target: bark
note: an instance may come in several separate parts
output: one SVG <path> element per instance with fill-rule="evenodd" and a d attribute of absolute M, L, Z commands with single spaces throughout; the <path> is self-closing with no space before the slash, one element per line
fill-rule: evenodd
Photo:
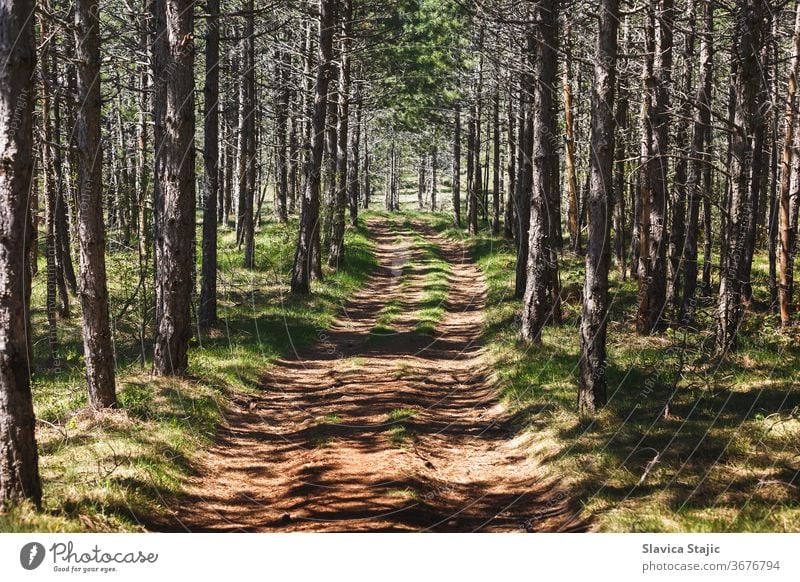
<path fill-rule="evenodd" d="M 616 65 L 618 14 L 617 0 L 601 0 L 592 99 L 591 127 L 590 184 L 588 199 L 588 237 L 583 307 L 580 330 L 581 344 L 580 377 L 578 396 L 578 409 L 581 414 L 590 414 L 606 404 L 607 394 L 605 372 L 607 364 L 606 344 L 608 299 L 608 281 L 610 257 L 610 223 L 609 206 L 613 197 L 614 124 L 613 111 Z"/>
<path fill-rule="evenodd" d="M 358 215 L 360 191 L 359 171 L 360 159 L 360 140 L 362 124 L 362 114 L 363 106 L 361 100 L 361 86 L 357 80 L 354 95 L 355 119 L 354 126 L 349 134 L 348 152 L 347 181 L 347 194 L 349 209 L 349 215 L 350 225 L 354 227 L 358 225 Z"/>
<path fill-rule="evenodd" d="M 155 375 L 185 375 L 188 364 L 187 352 L 191 333 L 190 311 L 192 288 L 192 271 L 195 216 L 195 169 L 194 140 L 195 128 L 193 71 L 194 63 L 194 49 L 192 35 L 194 28 L 194 4 L 189 0 L 156 0 L 154 4 L 156 25 L 153 57 L 155 92 L 155 156 L 157 183 L 155 212 L 156 314 L 153 366 Z"/>
<path fill-rule="evenodd" d="M 427 178 L 426 174 L 427 164 L 426 155 L 422 154 L 419 159 L 418 172 L 418 209 L 423 211 L 424 205 L 424 200 Z"/>
<path fill-rule="evenodd" d="M 219 119 L 219 0 L 207 0 L 207 10 L 205 62 L 204 109 L 204 203 L 202 241 L 201 289 L 198 315 L 200 326 L 209 327 L 217 322 L 217 203 L 218 199 Z"/>
<path fill-rule="evenodd" d="M 681 282 L 681 260 L 687 242 L 686 219 L 687 187 L 687 171 L 690 157 L 689 136 L 689 122 L 691 114 L 691 104 L 687 97 L 682 103 L 677 113 L 676 145 L 678 158 L 675 167 L 673 179 L 668 256 L 668 282 L 667 299 L 673 307 L 680 309 L 682 304 L 680 300 Z M 692 81 L 693 77 L 695 34 L 695 0 L 688 0 L 686 8 L 687 16 L 686 30 L 684 34 L 684 44 L 682 90 L 686 96 L 690 95 L 693 85 Z"/>
<path fill-rule="evenodd" d="M 762 87 L 760 50 L 764 42 L 765 6 L 757 0 L 745 0 L 737 9 L 735 16 L 735 36 L 737 40 L 734 51 L 738 71 L 734 81 L 735 103 L 731 148 L 729 217 L 726 227 L 726 250 L 721 267 L 719 300 L 717 314 L 715 345 L 717 355 L 722 357 L 737 348 L 737 332 L 744 315 L 743 297 L 749 274 L 746 247 L 752 240 L 752 230 L 755 225 L 754 214 L 757 194 L 755 182 L 752 178 L 753 165 L 760 156 L 757 139 L 750 140 L 763 120 L 762 100 L 765 94 Z"/>
<path fill-rule="evenodd" d="M 779 269 L 778 302 L 782 327 L 790 324 L 792 312 L 792 299 L 793 249 L 796 232 L 792 227 L 790 213 L 792 159 L 800 156 L 800 152 L 792 151 L 795 140 L 798 74 L 800 55 L 800 2 L 796 7 L 794 34 L 792 45 L 792 54 L 789 66 L 784 121 L 784 141 L 781 160 L 781 176 L 779 192 L 779 242 L 778 247 Z"/>
<path fill-rule="evenodd" d="M 456 102 L 454 109 L 454 130 L 453 153 L 452 186 L 453 222 L 456 229 L 461 227 L 461 164 L 461 104 Z"/>
<path fill-rule="evenodd" d="M 702 189 L 702 177 L 705 166 L 711 163 L 705 147 L 707 132 L 711 119 L 711 99 L 712 79 L 713 7 L 710 0 L 704 0 L 703 6 L 700 48 L 700 71 L 694 108 L 693 125 L 686 190 L 688 195 L 688 211 L 685 242 L 681 261 L 684 269 L 682 299 L 680 320 L 687 324 L 694 320 L 695 301 L 698 271 L 698 247 L 700 202 L 709 197 L 711 193 Z M 710 216 L 706 216 L 706 222 L 710 222 Z"/>
<path fill-rule="evenodd" d="M 513 91 L 509 90 L 508 99 L 506 128 L 507 132 L 507 190 L 505 206 L 503 233 L 505 238 L 510 239 L 514 236 L 516 174 L 517 143 L 515 138 L 516 124 L 516 117 L 514 106 Z"/>
<path fill-rule="evenodd" d="M 516 194 L 516 208 L 517 254 L 515 276 L 515 297 L 522 298 L 526 291 L 529 233 L 531 210 L 530 204 L 531 198 L 530 194 L 532 181 L 533 129 L 533 117 L 531 110 L 530 96 L 523 88 L 520 104 L 521 111 L 520 130 L 520 143 L 517 167 Z M 532 77 L 531 73 L 526 73 L 522 80 L 523 85 L 532 86 Z M 528 55 L 532 57 L 534 42 L 531 34 L 528 41 Z"/>
<path fill-rule="evenodd" d="M 277 77 L 279 82 L 276 117 L 277 149 L 277 186 L 276 213 L 279 221 L 285 223 L 288 219 L 289 164 L 288 139 L 288 129 L 290 98 L 289 73 L 290 59 L 288 50 L 278 50 L 276 56 L 278 71 Z M 289 45 L 290 39 L 286 39 Z"/>
<path fill-rule="evenodd" d="M 627 91 L 620 85 L 618 89 L 615 119 L 617 130 L 615 162 L 613 217 L 615 260 L 620 271 L 620 275 L 623 282 L 627 277 L 627 268 L 625 222 L 626 205 L 625 194 L 627 187 L 625 161 L 627 155 L 625 130 L 627 130 L 629 108 Z M 624 22 L 623 51 L 627 52 L 629 46 L 630 30 L 627 17 Z M 626 62 L 621 65 L 626 67 Z"/>
<path fill-rule="evenodd" d="M 34 3 L 26 0 L 0 0 L 0 62 L 4 63 L 0 71 L 0 161 L 4 170 L 0 173 L 0 309 L 0 510 L 19 500 L 28 499 L 39 505 L 41 498 L 41 485 L 39 477 L 34 413 L 31 394 L 28 332 L 30 328 L 30 281 L 28 260 L 31 243 L 32 221 L 28 203 L 33 167 L 33 127 L 35 51 L 34 32 Z"/>
<path fill-rule="evenodd" d="M 58 290 L 58 315 L 65 319 L 70 319 L 70 305 L 67 287 L 68 283 L 75 292 L 77 289 L 70 251 L 69 232 L 65 195 L 65 183 L 61 139 L 61 102 L 59 93 L 56 89 L 54 93 L 53 106 L 53 163 L 56 181 L 54 206 L 55 254 L 56 282 Z M 58 68 L 57 51 L 50 51 L 51 60 L 49 81 L 57 88 L 57 72 Z"/>
<path fill-rule="evenodd" d="M 328 264 L 335 269 L 340 268 L 345 259 L 344 233 L 345 229 L 345 215 L 347 204 L 347 173 L 350 109 L 351 52 L 350 48 L 352 32 L 352 0 L 341 0 L 340 32 L 341 31 L 340 49 L 338 121 L 336 136 L 337 140 L 336 150 L 336 185 L 331 230 L 331 237 L 328 260 Z"/>
<path fill-rule="evenodd" d="M 500 121 L 499 114 L 500 104 L 499 87 L 495 92 L 493 99 L 493 199 L 492 227 L 491 230 L 493 235 L 498 235 L 500 231 L 500 218 L 501 210 L 500 206 L 501 194 L 501 177 L 500 168 L 501 164 L 500 155 Z"/>
<path fill-rule="evenodd" d="M 475 150 L 478 137 L 476 132 L 477 118 L 476 112 L 477 106 L 473 103 L 470 108 L 470 113 L 468 123 L 467 168 L 467 187 L 468 203 L 467 207 L 468 223 L 468 230 L 469 234 L 474 235 L 478 233 L 478 199 L 479 169 L 477 168 Z"/>
<path fill-rule="evenodd" d="M 315 238 L 319 232 L 319 215 L 320 187 L 328 89 L 332 74 L 332 55 L 335 0 L 319 0 L 319 40 L 315 95 L 310 133 L 310 155 L 307 167 L 307 177 L 301 207 L 299 234 L 292 271 L 291 288 L 293 293 L 306 294 L 310 293 L 310 284 Z"/>
<path fill-rule="evenodd" d="M 551 319 L 555 322 L 560 322 L 560 304 L 558 284 L 558 273 L 557 242 L 555 232 L 558 214 L 554 204 L 554 198 L 558 197 L 559 180 L 554 167 L 558 161 L 555 141 L 557 122 L 554 94 L 557 70 L 558 0 L 545 0 L 534 7 L 537 33 L 537 43 L 535 61 L 535 78 L 533 102 L 533 124 L 532 189 L 530 193 L 530 218 L 526 282 L 523 304 L 521 338 L 530 341 L 539 341 L 542 328 Z"/>
<path fill-rule="evenodd" d="M 241 241 L 244 247 L 243 267 L 249 269 L 254 267 L 255 259 L 255 215 L 256 175 L 256 74 L 255 61 L 254 4 L 253 0 L 247 0 L 246 5 L 247 15 L 245 19 L 244 36 L 244 55 L 245 69 L 243 77 L 244 91 L 244 97 L 243 101 L 245 126 L 244 136 L 245 148 L 243 153 L 245 157 L 244 173 L 244 194 L 243 199 L 244 209 L 240 211 L 242 222 Z"/>
<path fill-rule="evenodd" d="M 570 245 L 573 252 L 580 253 L 582 244 L 581 239 L 581 232 L 579 228 L 578 209 L 578 191 L 575 164 L 575 143 L 572 101 L 571 79 L 572 71 L 571 28 L 568 24 L 565 34 L 565 68 L 563 76 L 563 85 L 565 122 L 565 161 L 567 177 L 568 217 L 568 229 L 570 237 Z"/>
<path fill-rule="evenodd" d="M 53 131 L 51 123 L 52 88 L 50 81 L 51 77 L 49 67 L 51 63 L 50 54 L 54 50 L 52 41 L 44 46 L 40 54 L 40 67 L 42 83 L 41 104 L 41 136 L 42 180 L 45 197 L 45 248 L 46 270 L 46 300 L 45 309 L 48 328 L 48 368 L 59 368 L 58 354 L 57 305 L 57 268 L 56 259 L 58 252 L 58 244 L 55 226 L 55 213 L 57 180 L 54 180 L 54 160 Z M 41 36 L 48 38 L 48 19 L 41 14 L 38 16 Z"/>
<path fill-rule="evenodd" d="M 637 332 L 647 334 L 657 331 L 661 325 L 666 298 L 666 259 L 667 241 L 665 225 L 667 205 L 667 178 L 669 143 L 669 93 L 671 80 L 674 8 L 673 0 L 651 0 L 651 9 L 655 11 L 655 56 L 652 76 L 646 82 L 646 88 L 651 94 L 647 122 L 651 137 L 650 142 L 651 146 L 646 168 L 649 184 L 649 200 L 643 200 L 643 212 L 648 212 L 647 227 L 641 231 L 649 233 L 646 237 L 639 233 L 643 240 L 647 239 L 647 245 L 642 245 L 642 259 L 644 270 L 639 279 L 640 288 L 637 321 Z"/>
<path fill-rule="evenodd" d="M 113 343 L 110 326 L 105 258 L 105 232 L 102 209 L 102 153 L 100 129 L 101 117 L 99 20 L 97 0 L 78 0 L 75 9 L 75 35 L 77 66 L 77 98 L 81 106 L 78 110 L 76 125 L 78 156 L 77 178 L 79 203 L 80 281 L 79 292 L 82 305 L 84 357 L 90 405 L 94 408 L 108 408 L 116 405 L 114 356 Z"/>
<path fill-rule="evenodd" d="M 433 149 L 430 155 L 431 173 L 431 193 L 430 197 L 431 203 L 431 211 L 435 212 L 437 205 L 438 160 L 438 148 L 434 145 Z"/>

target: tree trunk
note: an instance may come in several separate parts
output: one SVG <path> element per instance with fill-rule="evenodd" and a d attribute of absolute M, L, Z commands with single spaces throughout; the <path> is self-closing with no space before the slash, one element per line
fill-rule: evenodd
<path fill-rule="evenodd" d="M 360 157 L 360 142 L 362 123 L 362 111 L 363 109 L 361 87 L 360 82 L 356 80 L 354 94 L 355 120 L 354 126 L 349 134 L 348 153 L 347 180 L 347 197 L 348 199 L 350 226 L 357 227 L 360 191 L 359 173 Z"/>
<path fill-rule="evenodd" d="M 430 155 L 431 173 L 431 211 L 436 212 L 437 202 L 438 162 L 438 149 L 435 144 Z"/>
<path fill-rule="evenodd" d="M 675 167 L 673 179 L 668 257 L 668 282 L 667 299 L 674 308 L 680 309 L 682 304 L 680 300 L 681 284 L 681 260 L 687 240 L 686 223 L 687 181 L 687 171 L 691 152 L 689 142 L 689 122 L 691 114 L 691 102 L 686 98 L 677 111 L 676 145 L 678 158 Z M 684 34 L 683 77 L 682 81 L 683 93 L 687 96 L 691 94 L 694 62 L 695 28 L 695 0 L 688 0 L 686 8 L 687 24 Z"/>
<path fill-rule="evenodd" d="M 116 405 L 114 352 L 109 317 L 108 294 L 106 285 L 105 232 L 102 209 L 102 153 L 100 129 L 101 117 L 99 21 L 97 0 L 78 0 L 75 9 L 75 35 L 77 66 L 77 98 L 81 106 L 78 110 L 76 125 L 78 156 L 77 178 L 79 203 L 80 279 L 80 294 L 83 317 L 84 358 L 90 405 L 94 408 L 108 408 Z"/>
<path fill-rule="evenodd" d="M 530 195 L 530 220 L 525 293 L 523 299 L 521 338 L 530 341 L 539 341 L 542 328 L 550 318 L 560 322 L 560 303 L 558 285 L 558 263 L 555 232 L 558 213 L 553 208 L 553 199 L 558 196 L 559 183 L 554 167 L 557 163 L 557 151 L 553 144 L 557 123 L 554 94 L 557 70 L 558 1 L 545 0 L 534 8 L 538 44 L 535 55 L 535 78 L 533 102 L 533 140 L 532 189 Z"/>
<path fill-rule="evenodd" d="M 427 166 L 427 157 L 425 153 L 420 156 L 418 167 L 418 210 L 424 210 L 424 198 L 427 178 L 426 174 Z"/>
<path fill-rule="evenodd" d="M 320 188 L 327 104 L 327 95 L 332 73 L 331 62 L 332 58 L 335 0 L 319 0 L 319 40 L 315 95 L 310 135 L 310 158 L 307 167 L 307 177 L 301 207 L 299 234 L 294 260 L 291 283 L 292 293 L 309 294 L 314 244 L 319 231 L 319 214 Z"/>
<path fill-rule="evenodd" d="M 762 100 L 764 95 L 762 88 L 760 51 L 764 41 L 765 6 L 758 0 L 745 0 L 738 8 L 735 17 L 735 36 L 738 49 L 735 55 L 738 61 L 737 72 L 734 82 L 735 99 L 734 122 L 731 138 L 731 148 L 729 217 L 726 227 L 726 250 L 721 269 L 715 344 L 717 355 L 723 357 L 737 347 L 737 331 L 743 317 L 744 307 L 742 301 L 749 270 L 746 247 L 752 240 L 751 230 L 756 224 L 751 217 L 755 210 L 755 182 L 752 178 L 753 165 L 762 154 L 757 148 L 757 140 L 750 140 L 763 120 Z"/>
<path fill-rule="evenodd" d="M 58 244 L 55 225 L 56 188 L 57 184 L 53 175 L 55 171 L 54 160 L 53 130 L 51 122 L 52 89 L 51 80 L 52 76 L 49 69 L 51 63 L 50 53 L 55 51 L 54 42 L 51 40 L 42 47 L 39 60 L 42 82 L 41 109 L 41 137 L 42 179 L 45 198 L 45 216 L 46 300 L 45 309 L 48 328 L 48 368 L 54 369 L 61 368 L 58 358 L 57 301 L 57 266 Z M 48 18 L 40 13 L 38 17 L 41 36 L 48 38 Z"/>
<path fill-rule="evenodd" d="M 194 138 L 195 128 L 193 71 L 194 51 L 192 36 L 194 28 L 194 3 L 188 0 L 155 0 L 154 78 L 155 82 L 155 153 L 157 184 L 157 196 L 155 208 L 156 316 L 157 327 L 155 336 L 153 364 L 155 375 L 185 375 L 188 364 L 187 352 L 191 333 L 190 309 L 192 290 L 192 270 L 195 217 L 195 171 Z"/>
<path fill-rule="evenodd" d="M 28 336 L 30 328 L 30 274 L 28 262 L 31 243 L 32 221 L 28 199 L 33 169 L 33 128 L 35 52 L 34 31 L 34 3 L 26 0 L 0 0 L 0 40 L 0 62 L 4 63 L 0 71 L 0 159 L 4 165 L 0 176 L 0 203 L 3 209 L 0 220 L 0 510 L 19 500 L 28 499 L 39 505 L 42 493 L 38 470 L 38 457 L 35 436 L 35 423 L 30 384 L 30 360 Z"/>
<path fill-rule="evenodd" d="M 581 253 L 581 232 L 579 228 L 578 209 L 578 191 L 575 164 L 575 146 L 574 125 L 572 109 L 572 93 L 571 89 L 572 61 L 571 26 L 568 24 L 565 34 L 566 43 L 565 50 L 565 67 L 563 77 L 563 84 L 565 124 L 565 161 L 567 177 L 568 217 L 568 227 L 571 249 L 577 253 Z"/>
<path fill-rule="evenodd" d="M 590 184 L 588 199 L 588 238 L 583 308 L 580 328 L 581 344 L 580 377 L 578 393 L 578 409 L 581 414 L 590 414 L 607 403 L 607 393 L 605 370 L 607 365 L 606 344 L 608 300 L 608 281 L 610 257 L 610 218 L 608 208 L 613 198 L 614 120 L 614 95 L 616 68 L 618 13 L 617 0 L 601 0 L 592 99 L 591 127 Z"/>
<path fill-rule="evenodd" d="M 54 205 L 55 255 L 56 281 L 58 292 L 58 315 L 65 319 L 70 319 L 70 305 L 67 285 L 75 284 L 70 248 L 65 195 L 64 196 L 65 183 L 61 139 L 61 102 L 59 92 L 55 90 L 53 102 L 53 162 L 56 180 Z M 57 51 L 53 50 L 50 54 L 51 60 L 49 81 L 57 88 L 57 74 L 58 68 Z M 71 284 L 69 278 L 70 274 L 72 279 Z"/>
<path fill-rule="evenodd" d="M 244 91 L 243 107 L 245 112 L 244 151 L 245 160 L 244 191 L 243 201 L 245 210 L 241 211 L 242 223 L 241 241 L 244 247 L 243 267 L 250 269 L 254 268 L 255 256 L 255 215 L 256 175 L 256 84 L 254 18 L 254 0 L 247 0 L 244 34 L 244 57 L 245 69 L 243 77 Z"/>
<path fill-rule="evenodd" d="M 656 10 L 655 23 L 656 43 L 653 75 L 647 84 L 647 89 L 652 93 L 651 102 L 652 106 L 648 113 L 648 126 L 651 133 L 651 152 L 647 162 L 650 198 L 646 205 L 649 216 L 648 226 L 649 232 L 647 249 L 642 258 L 645 265 L 645 274 L 638 280 L 641 288 L 637 328 L 637 332 L 645 334 L 657 331 L 661 324 L 666 298 L 666 242 L 667 178 L 669 143 L 669 93 L 671 80 L 674 8 L 673 0 L 651 0 L 651 9 Z"/>
<path fill-rule="evenodd" d="M 340 50 L 339 85 L 338 89 L 339 95 L 336 158 L 336 182 L 331 231 L 331 242 L 329 250 L 328 264 L 335 269 L 339 269 L 345 259 L 344 237 L 345 227 L 345 215 L 347 203 L 347 173 L 350 109 L 351 52 L 350 47 L 352 32 L 352 0 L 342 0 L 342 8 L 340 29 L 341 33 Z"/>
<path fill-rule="evenodd" d="M 784 121 L 784 141 L 781 162 L 781 176 L 779 196 L 779 243 L 778 247 L 779 269 L 778 302 L 782 327 L 788 326 L 791 321 L 792 297 L 793 253 L 795 232 L 791 225 L 790 209 L 792 158 L 800 156 L 800 152 L 792 152 L 795 141 L 796 115 L 795 110 L 797 106 L 798 64 L 800 60 L 800 2 L 796 7 L 795 24 L 787 87 Z"/>
<path fill-rule="evenodd" d="M 460 189 L 461 159 L 461 104 L 457 101 L 454 106 L 454 130 L 453 153 L 452 188 L 453 223 L 456 228 L 461 228 L 461 193 Z"/>
<path fill-rule="evenodd" d="M 290 156 L 288 149 L 289 135 L 288 137 L 289 114 L 291 91 L 289 80 L 290 56 L 288 49 L 278 51 L 276 58 L 280 83 L 277 106 L 275 131 L 277 135 L 277 186 L 276 213 L 279 221 L 285 223 L 288 219 L 289 173 Z M 291 36 L 286 39 L 286 45 L 291 45 Z"/>
<path fill-rule="evenodd" d="M 501 180 L 500 168 L 501 164 L 500 155 L 500 123 L 499 112 L 500 104 L 499 87 L 493 97 L 493 203 L 492 226 L 491 231 L 493 235 L 498 235 L 500 231 L 500 216 L 501 210 L 500 206 L 501 194 L 501 190 L 500 186 Z"/>
<path fill-rule="evenodd" d="M 477 106 L 473 103 L 470 107 L 470 113 L 468 123 L 467 168 L 468 216 L 468 230 L 469 234 L 474 235 L 478 233 L 478 197 L 479 169 L 476 173 L 476 157 L 475 153 L 477 137 L 476 131 L 477 119 L 476 112 Z"/>
<path fill-rule="evenodd" d="M 513 92 L 511 88 L 513 84 L 509 83 L 508 103 L 507 112 L 507 185 L 508 183 L 506 198 L 504 217 L 504 237 L 508 239 L 512 239 L 514 235 L 515 207 L 516 203 L 515 198 L 516 174 L 517 142 L 515 138 L 516 125 L 516 113 L 515 115 Z"/>
<path fill-rule="evenodd" d="M 621 280 L 627 280 L 627 267 L 625 225 L 625 212 L 626 206 L 625 195 L 627 184 L 625 172 L 626 164 L 626 138 L 624 133 L 628 126 L 628 115 L 629 111 L 627 91 L 620 85 L 617 98 L 615 121 L 617 127 L 615 173 L 614 181 L 613 220 L 615 256 L 616 264 L 620 270 Z M 630 42 L 630 30 L 627 17 L 624 22 L 623 44 L 623 52 L 627 52 Z M 626 66 L 628 62 L 623 62 L 622 67 Z"/>
<path fill-rule="evenodd" d="M 198 315 L 201 327 L 210 327 L 217 322 L 217 221 L 219 136 L 219 0 L 207 0 L 206 8 L 208 12 L 206 29 L 204 104 L 204 202 L 202 241 L 201 293 Z"/>
<path fill-rule="evenodd" d="M 516 211 L 517 251 L 515 275 L 515 297 L 522 299 L 526 291 L 529 234 L 531 211 L 531 199 L 533 140 L 533 119 L 529 94 L 523 86 L 521 91 L 520 110 L 520 143 L 518 154 L 516 189 Z M 533 35 L 529 33 L 528 44 L 528 57 L 532 57 L 535 44 Z M 532 74 L 526 72 L 521 81 L 524 86 L 531 86 L 533 82 Z"/>
<path fill-rule="evenodd" d="M 688 197 L 688 214 L 686 228 L 686 239 L 683 249 L 682 261 L 684 270 L 683 287 L 680 321 L 688 325 L 694 318 L 698 269 L 698 261 L 699 212 L 701 201 L 709 198 L 711 192 L 702 190 L 702 179 L 704 166 L 711 163 L 705 147 L 707 131 L 711 120 L 712 58 L 713 26 L 713 6 L 711 0 L 704 0 L 703 5 L 701 42 L 700 47 L 700 74 L 695 101 L 693 129 L 690 152 L 686 190 Z M 706 222 L 710 221 L 710 216 L 706 216 Z"/>

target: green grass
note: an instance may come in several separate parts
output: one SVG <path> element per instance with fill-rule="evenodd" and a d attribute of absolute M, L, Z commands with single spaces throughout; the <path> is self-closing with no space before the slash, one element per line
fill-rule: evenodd
<path fill-rule="evenodd" d="M 415 433 L 405 424 L 412 419 L 417 414 L 416 410 L 409 408 L 398 408 L 390 410 L 387 416 L 390 427 L 388 431 L 392 444 L 399 447 L 405 446 L 409 440 L 415 439 Z"/>
<path fill-rule="evenodd" d="M 594 419 L 580 419 L 576 413 L 577 368 L 579 353 L 578 325 L 584 259 L 565 253 L 560 264 L 565 301 L 563 325 L 546 327 L 540 346 L 520 344 L 517 337 L 520 302 L 513 297 L 515 255 L 509 242 L 482 234 L 473 241 L 473 253 L 489 284 L 485 340 L 500 384 L 502 398 L 513 414 L 518 429 L 536 434 L 531 450 L 552 474 L 561 476 L 598 531 L 800 531 L 800 504 L 797 492 L 800 463 L 800 393 L 794 390 L 800 371 L 798 339 L 776 333 L 776 317 L 755 308 L 749 311 L 741 332 L 741 351 L 720 365 L 709 357 L 714 308 L 712 299 L 700 300 L 697 330 L 685 334 L 675 331 L 651 337 L 636 336 L 632 319 L 636 303 L 636 282 L 620 280 L 618 269 L 612 273 L 607 376 L 610 402 Z M 765 258 L 758 255 L 754 265 L 754 292 L 757 300 L 767 301 Z M 445 216 L 431 219 L 446 236 L 464 236 L 450 226 Z"/>
<path fill-rule="evenodd" d="M 145 289 L 144 305 L 152 305 L 151 272 L 147 272 L 147 285 L 138 289 L 138 259 L 132 250 L 107 254 L 110 306 L 114 326 L 119 410 L 94 414 L 88 410 L 82 367 L 79 308 L 72 298 L 72 319 L 58 322 L 60 349 L 53 368 L 46 369 L 45 262 L 33 282 L 32 328 L 35 332 L 33 390 L 44 497 L 41 513 L 24 504 L 0 516 L 0 531 L 140 531 L 166 513 L 166 501 L 179 495 L 205 449 L 213 442 L 221 416 L 233 394 L 258 391 L 260 379 L 275 357 L 318 340 L 343 304 L 366 281 L 376 262 L 365 226 L 347 231 L 345 267 L 337 274 L 327 273 L 324 282 L 314 284 L 312 297 L 290 297 L 287 286 L 298 224 L 265 223 L 257 232 L 255 270 L 242 269 L 242 255 L 229 228 L 221 231 L 219 250 L 219 328 L 195 335 L 190 352 L 189 375 L 183 379 L 155 378 L 149 374 L 150 360 L 141 360 L 142 346 L 146 355 L 151 353 L 152 314 L 149 310 L 144 347 L 139 334 L 141 294 Z M 330 425 L 342 421 L 333 415 L 322 420 Z"/>
<path fill-rule="evenodd" d="M 413 232 L 414 248 L 419 258 L 414 262 L 412 273 L 418 274 L 422 279 L 422 292 L 421 301 L 414 313 L 415 324 L 413 332 L 422 335 L 431 336 L 446 313 L 445 305 L 449 290 L 449 278 L 451 271 L 449 263 L 443 259 L 438 245 L 428 240 L 421 233 Z M 406 222 L 411 227 L 410 222 Z"/>

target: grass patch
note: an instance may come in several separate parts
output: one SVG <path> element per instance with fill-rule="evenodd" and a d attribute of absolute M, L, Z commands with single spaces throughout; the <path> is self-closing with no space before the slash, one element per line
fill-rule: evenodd
<path fill-rule="evenodd" d="M 390 410 L 387 415 L 388 423 L 391 425 L 388 431 L 392 445 L 401 447 L 406 445 L 409 440 L 415 439 L 415 433 L 405 424 L 412 419 L 417 413 L 414 409 L 408 408 L 398 408 Z"/>
<path fill-rule="evenodd" d="M 347 231 L 345 266 L 339 273 L 327 273 L 324 282 L 314 282 L 312 297 L 292 297 L 287 290 L 298 224 L 263 223 L 256 236 L 256 269 L 242 269 L 242 252 L 237 248 L 232 228 L 220 230 L 218 287 L 220 322 L 218 328 L 197 334 L 192 341 L 189 372 L 185 379 L 156 378 L 149 375 L 152 331 L 152 271 L 145 272 L 146 285 L 139 285 L 138 259 L 132 250 L 118 250 L 107 255 L 110 306 L 115 341 L 119 410 L 101 413 L 88 412 L 83 371 L 79 307 L 71 296 L 72 319 L 58 321 L 59 351 L 49 369 L 45 304 L 45 266 L 42 258 L 33 284 L 32 315 L 34 357 L 33 392 L 44 494 L 43 511 L 37 512 L 24 504 L 0 516 L 0 531 L 141 531 L 166 513 L 165 500 L 178 496 L 205 449 L 213 442 L 217 426 L 233 392 L 255 392 L 265 370 L 276 357 L 316 341 L 351 295 L 364 284 L 376 264 L 368 229 L 363 225 Z M 142 333 L 142 305 L 147 320 Z M 333 425 L 337 419 L 326 417 L 325 422 Z"/>
<path fill-rule="evenodd" d="M 512 243 L 483 233 L 472 241 L 472 251 L 489 284 L 485 340 L 502 388 L 502 398 L 513 413 L 518 429 L 537 433 L 532 450 L 555 475 L 562 475 L 586 513 L 593 516 L 595 529 L 602 531 L 800 531 L 800 504 L 797 493 L 800 470 L 800 396 L 795 389 L 800 367 L 798 339 L 776 333 L 775 316 L 757 308 L 750 309 L 741 330 L 741 352 L 720 365 L 708 358 L 715 305 L 712 299 L 700 298 L 696 329 L 647 337 L 635 334 L 636 281 L 621 281 L 618 270 L 612 270 L 607 375 L 610 404 L 592 420 L 581 420 L 576 413 L 576 400 L 583 258 L 564 253 L 560 265 L 564 304 L 564 323 L 544 329 L 541 345 L 529 346 L 517 342 L 520 302 L 513 297 L 515 255 Z M 769 297 L 762 273 L 764 257 L 758 256 L 754 268 L 754 292 L 757 301 Z M 464 235 L 439 219 L 440 231 L 457 238 Z"/>

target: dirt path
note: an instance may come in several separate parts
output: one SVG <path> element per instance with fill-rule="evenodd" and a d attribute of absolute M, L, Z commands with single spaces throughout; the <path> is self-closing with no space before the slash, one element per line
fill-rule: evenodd
<path fill-rule="evenodd" d="M 365 288 L 347 305 L 342 315 L 313 348 L 275 363 L 258 396 L 236 403 L 188 496 L 177 506 L 171 529 L 195 531 L 559 531 L 582 529 L 583 524 L 574 521 L 565 496 L 553 483 L 543 480 L 542 471 L 507 430 L 507 418 L 495 398 L 496 389 L 488 377 L 479 343 L 486 282 L 461 245 L 444 240 L 420 223 L 413 228 L 438 245 L 451 270 L 446 311 L 432 338 L 414 333 L 415 310 L 423 300 L 425 269 L 414 264 L 419 255 L 408 228 L 382 220 L 370 223 L 380 265 Z M 392 322 L 392 333 L 381 337 L 370 333 L 389 299 L 400 300 L 402 308 Z"/>

